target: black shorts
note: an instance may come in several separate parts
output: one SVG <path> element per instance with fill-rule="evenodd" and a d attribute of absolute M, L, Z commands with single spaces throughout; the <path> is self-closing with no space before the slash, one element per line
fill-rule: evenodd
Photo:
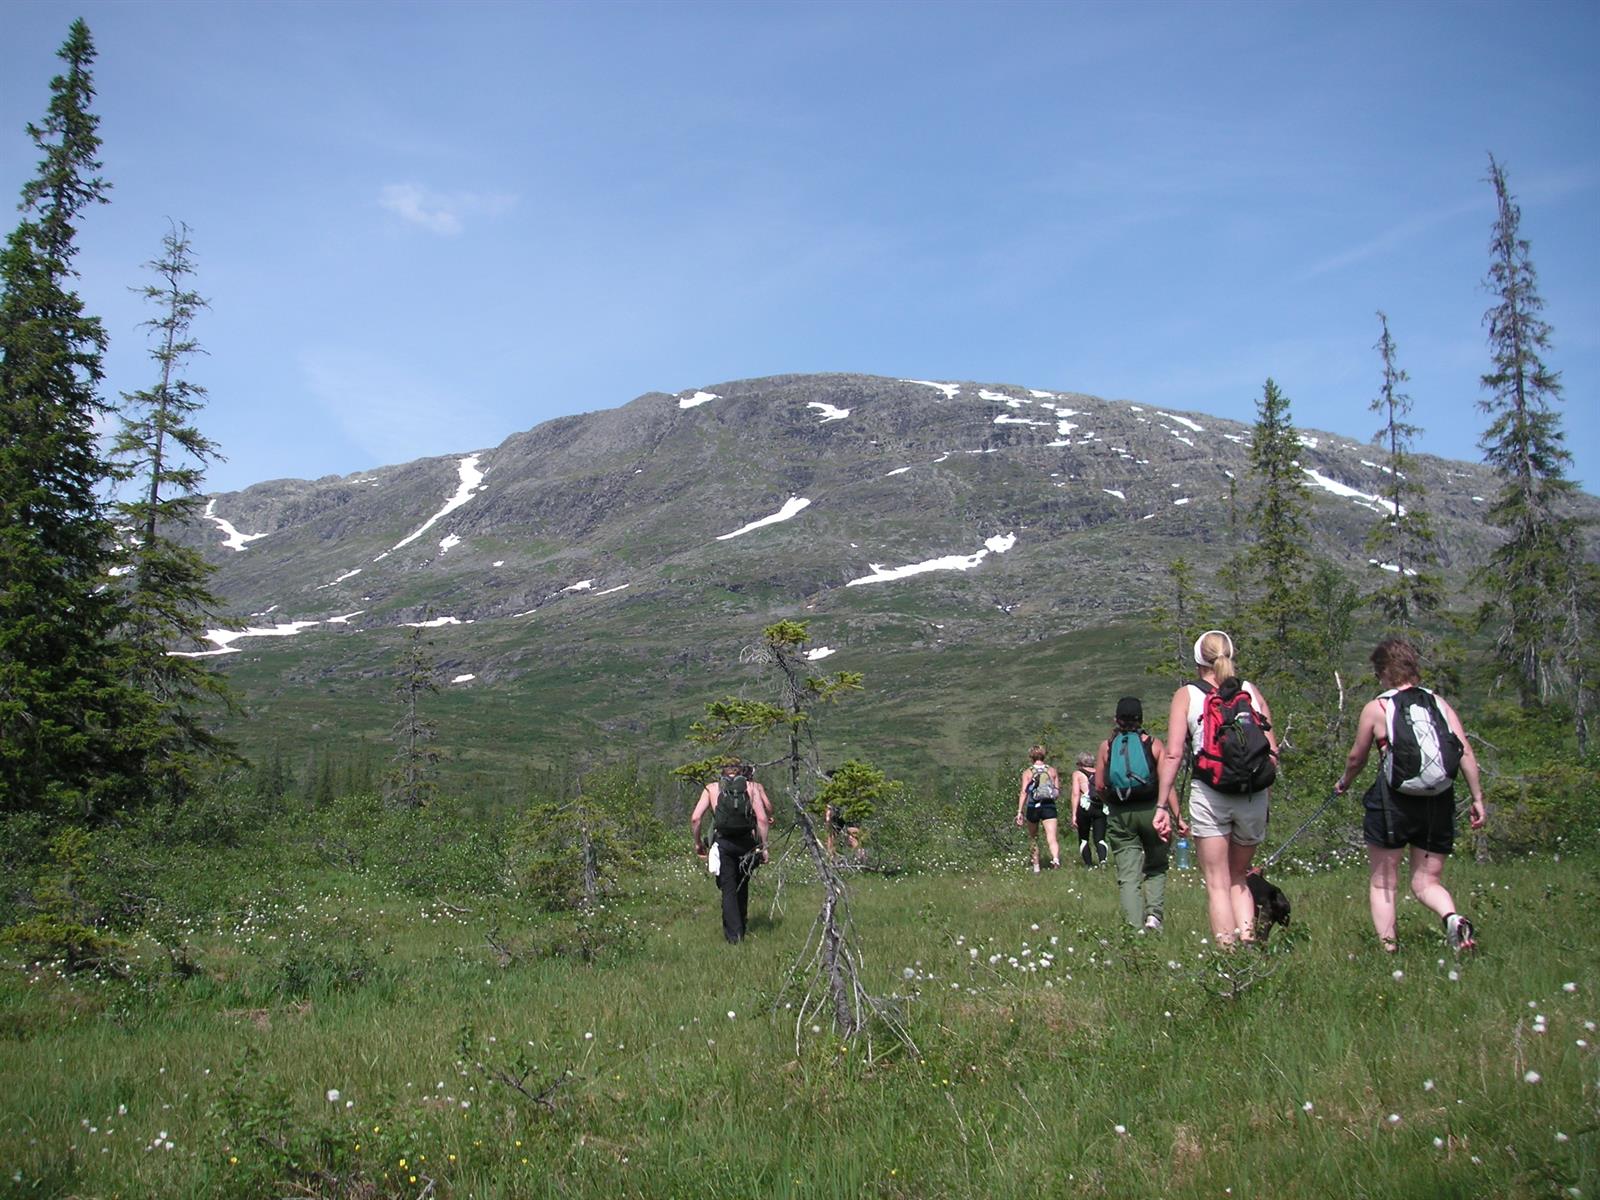
<path fill-rule="evenodd" d="M 1363 832 L 1366 843 L 1373 847 L 1390 850 L 1413 846 L 1431 853 L 1449 855 L 1453 848 L 1455 829 L 1455 802 L 1453 789 L 1434 797 L 1412 797 L 1393 792 L 1380 776 L 1363 797 L 1364 814 Z"/>
<path fill-rule="evenodd" d="M 1031 823 L 1038 823 L 1044 820 L 1055 820 L 1059 818 L 1055 801 L 1029 801 L 1026 805 L 1024 811 L 1024 819 Z"/>

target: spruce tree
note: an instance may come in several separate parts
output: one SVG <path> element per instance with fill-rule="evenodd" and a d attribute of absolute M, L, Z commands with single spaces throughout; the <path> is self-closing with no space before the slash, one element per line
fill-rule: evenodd
<path fill-rule="evenodd" d="M 1491 154 L 1487 179 L 1496 191 L 1497 213 L 1490 241 L 1491 260 L 1486 285 L 1496 299 L 1485 315 L 1493 368 L 1480 379 L 1486 394 L 1477 404 L 1491 419 L 1479 445 L 1502 481 L 1487 518 L 1507 535 L 1480 575 L 1488 597 L 1480 613 L 1486 623 L 1498 625 L 1495 647 L 1516 681 L 1524 707 L 1540 706 L 1575 683 L 1586 602 L 1578 528 L 1568 505 L 1576 486 L 1564 476 L 1570 458 L 1555 405 L 1561 398 L 1560 374 L 1547 368 L 1540 356 L 1550 349 L 1550 326 L 1539 316 L 1543 309 L 1528 243 L 1520 234 L 1521 211 L 1509 191 L 1504 170 Z M 1579 729 L 1583 729 L 1583 686 L 1574 689 Z"/>
<path fill-rule="evenodd" d="M 59 53 L 66 69 L 51 81 L 52 96 L 44 122 L 27 128 L 41 155 L 37 175 L 23 186 L 20 207 L 24 215 L 0 254 L 0 810 L 97 816 L 133 797 L 140 789 L 140 757 L 127 729 L 139 722 L 138 697 L 117 672 L 110 638 L 120 619 L 120 596 L 104 586 L 112 535 L 100 489 L 109 474 L 95 441 L 95 419 L 107 410 L 98 393 L 106 341 L 100 320 L 86 314 L 73 286 L 77 225 L 88 207 L 105 202 L 108 185 L 101 177 L 91 75 L 94 50 L 86 24 L 75 20 Z"/>
<path fill-rule="evenodd" d="M 1420 616 L 1438 608 L 1441 594 L 1434 535 L 1430 518 L 1423 507 L 1425 488 L 1410 477 L 1412 441 L 1421 430 L 1407 420 L 1411 409 L 1410 397 L 1400 389 L 1410 378 L 1397 364 L 1395 343 L 1389 329 L 1386 315 L 1380 311 L 1381 340 L 1376 345 L 1383 366 L 1380 394 L 1371 401 L 1370 408 L 1381 415 L 1385 424 L 1374 434 L 1374 442 L 1387 450 L 1386 477 L 1379 492 L 1388 509 L 1373 527 L 1366 540 L 1367 549 L 1385 571 L 1394 574 L 1382 580 L 1370 599 L 1386 619 L 1409 633 Z"/>
<path fill-rule="evenodd" d="M 1256 538 L 1245 557 L 1248 572 L 1261 591 L 1246 618 L 1262 636 L 1252 658 L 1260 675 L 1293 670 L 1308 658 L 1306 643 L 1310 612 L 1307 584 L 1312 558 L 1309 548 L 1309 498 L 1297 457 L 1301 445 L 1290 414 L 1290 403 L 1271 378 L 1265 381 L 1250 453 L 1256 499 L 1250 518 Z"/>
<path fill-rule="evenodd" d="M 402 714 L 393 727 L 392 738 L 396 746 L 385 788 L 386 799 L 392 806 L 421 809 L 433 798 L 436 788 L 434 769 L 440 756 L 431 744 L 437 732 L 436 723 L 422 715 L 420 704 L 424 696 L 437 693 L 437 667 L 428 641 L 424 639 L 422 627 L 418 624 L 409 631 L 401 662 L 401 673 L 395 689 L 395 697 Z"/>
<path fill-rule="evenodd" d="M 158 379 L 151 388 L 123 395 L 121 430 L 113 448 L 118 479 L 131 485 L 131 497 L 117 505 L 128 586 L 119 647 L 126 677 L 151 700 L 154 710 L 143 729 L 154 777 L 167 795 L 180 800 L 192 787 L 196 769 L 207 760 L 225 755 L 228 748 L 206 727 L 205 710 L 230 699 L 225 680 L 202 659 L 169 655 L 171 647 L 200 641 L 219 603 L 206 584 L 214 569 L 196 551 L 174 539 L 173 532 L 197 519 L 203 501 L 198 489 L 207 463 L 219 458 L 217 448 L 192 422 L 203 405 L 206 389 L 183 378 L 182 366 L 201 349 L 190 333 L 192 320 L 207 303 L 188 285 L 194 269 L 187 225 L 173 227 L 163 239 L 163 255 L 146 265 L 161 281 L 138 290 L 159 309 L 144 325 L 153 332 Z"/>

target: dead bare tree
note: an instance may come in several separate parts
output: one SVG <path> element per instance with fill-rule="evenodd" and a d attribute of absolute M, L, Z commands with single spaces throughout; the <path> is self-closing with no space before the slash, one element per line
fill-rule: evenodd
<path fill-rule="evenodd" d="M 795 996 L 797 1044 L 806 1024 L 825 1011 L 835 1032 L 843 1038 L 865 1037 L 872 1055 L 874 1027 L 888 1030 L 896 1041 L 915 1049 L 898 1011 L 890 1002 L 870 995 L 863 983 L 863 957 L 851 925 L 848 893 L 840 868 L 828 854 L 808 804 L 824 775 L 811 717 L 816 709 L 862 687 L 860 673 L 840 672 L 824 677 L 810 675 L 803 652 L 807 637 L 805 623 L 784 620 L 764 629 L 762 642 L 744 649 L 740 661 L 774 668 L 767 677 L 777 689 L 773 701 L 730 699 L 709 704 L 707 720 L 695 724 L 689 737 L 698 744 L 722 747 L 722 753 L 678 769 L 681 776 L 699 781 L 744 744 L 777 735 L 784 743 L 786 752 L 766 765 L 784 765 L 795 823 L 823 893 L 822 904 L 797 962 L 777 1000 Z"/>

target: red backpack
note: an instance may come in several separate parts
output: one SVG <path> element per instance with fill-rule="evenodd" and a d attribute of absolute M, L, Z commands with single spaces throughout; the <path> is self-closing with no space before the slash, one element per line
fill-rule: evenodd
<path fill-rule="evenodd" d="M 1230 678 L 1219 687 L 1200 680 L 1191 684 L 1205 692 L 1200 724 L 1200 744 L 1194 748 L 1194 776 L 1221 793 L 1248 794 L 1267 788 L 1275 780 L 1276 770 L 1266 732 L 1271 725 L 1254 707 L 1250 695 L 1237 678 Z"/>

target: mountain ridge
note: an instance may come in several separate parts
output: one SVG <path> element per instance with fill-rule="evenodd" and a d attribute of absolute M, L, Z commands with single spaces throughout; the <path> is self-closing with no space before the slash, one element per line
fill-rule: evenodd
<path fill-rule="evenodd" d="M 1246 516 L 1250 425 L 1148 404 L 1012 385 L 827 374 L 736 380 L 674 394 L 648 392 L 619 407 L 548 420 L 493 447 L 323 479 L 271 481 L 212 497 L 214 514 L 189 534 L 217 566 L 216 592 L 264 632 L 209 646 L 254 693 L 264 686 L 280 695 L 293 679 L 382 679 L 387 644 L 404 623 L 432 621 L 448 678 L 474 689 L 560 688 L 559 671 L 608 671 L 643 685 L 616 689 L 662 696 L 676 661 L 726 670 L 729 651 L 780 616 L 810 619 L 816 644 L 835 650 L 827 665 L 853 667 L 852 657 L 898 666 L 963 647 L 990 659 L 1135 617 L 1165 595 L 1168 562 L 1183 553 L 1206 588 L 1229 549 L 1230 483 L 1240 484 L 1232 516 Z M 1300 462 L 1312 494 L 1311 532 L 1316 549 L 1358 580 L 1374 578 L 1362 542 L 1379 510 L 1380 452 L 1340 435 L 1305 429 Z M 1441 539 L 1446 584 L 1461 590 L 1498 537 L 1481 519 L 1496 480 L 1487 467 L 1418 455 L 1412 460 Z M 255 539 L 229 550 L 219 520 Z M 1600 502 L 1581 496 L 1584 513 L 1600 516 Z M 370 687 L 359 707 L 382 706 Z"/>

